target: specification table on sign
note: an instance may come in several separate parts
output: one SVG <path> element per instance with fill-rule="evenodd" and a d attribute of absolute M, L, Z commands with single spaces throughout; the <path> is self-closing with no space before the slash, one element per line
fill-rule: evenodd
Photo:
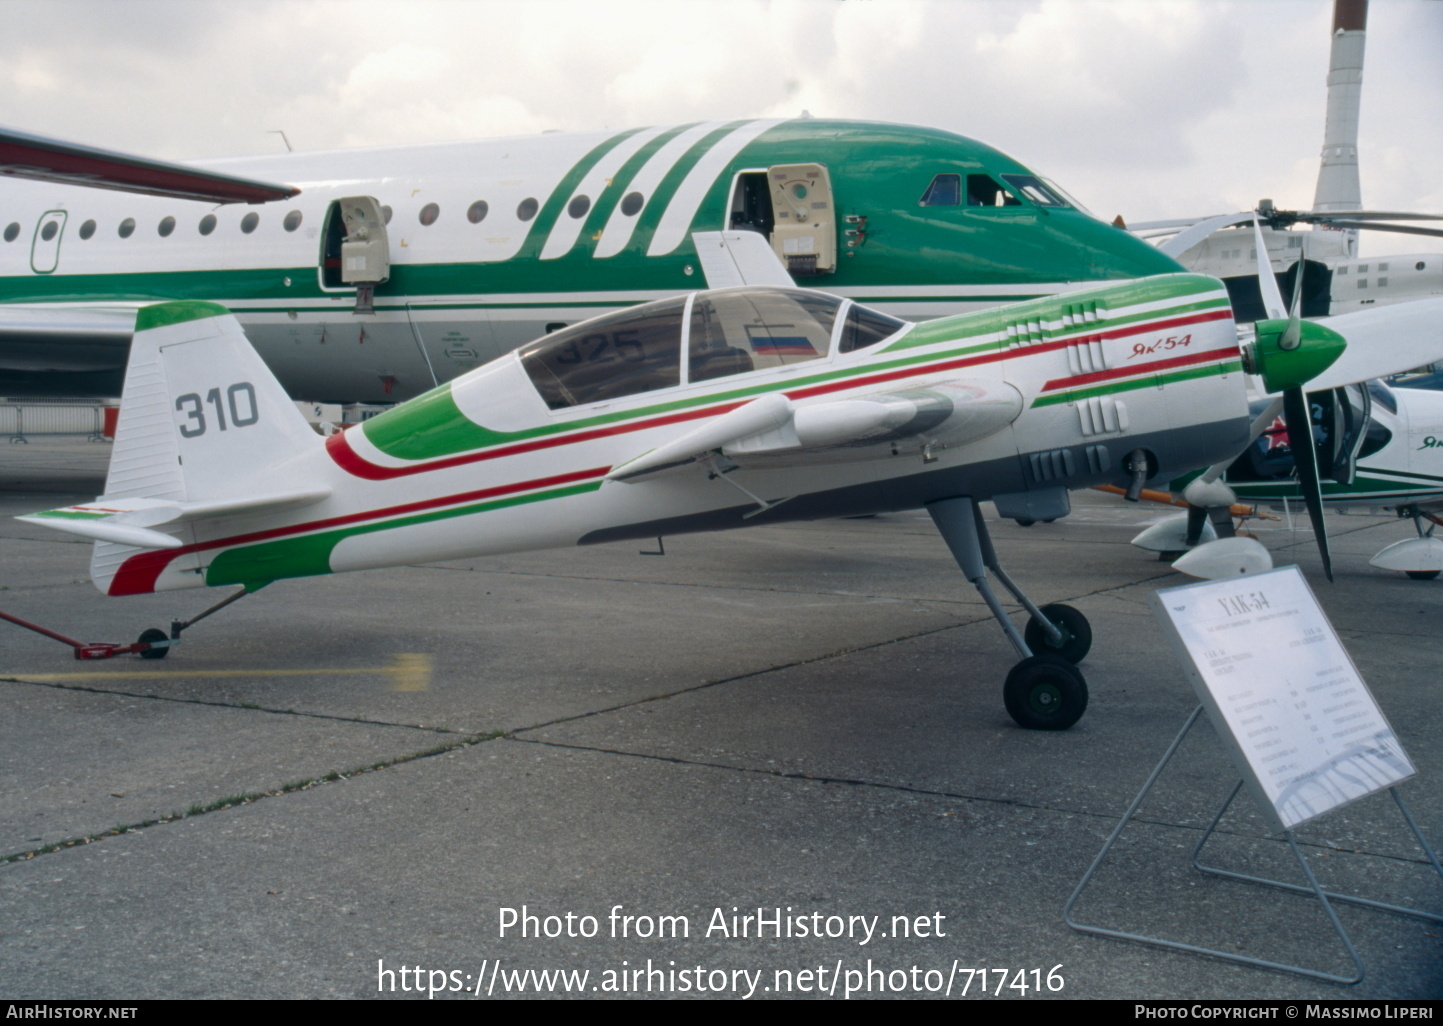
<path fill-rule="evenodd" d="M 1412 777 L 1415 770 L 1298 568 L 1290 566 L 1267 573 L 1162 590 L 1153 595 L 1155 604 L 1201 699 L 1264 810 L 1273 813 L 1277 829 L 1290 829 L 1335 808 Z"/>

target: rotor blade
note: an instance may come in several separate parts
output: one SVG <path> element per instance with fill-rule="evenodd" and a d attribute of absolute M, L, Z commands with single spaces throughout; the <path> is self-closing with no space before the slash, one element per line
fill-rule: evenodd
<path fill-rule="evenodd" d="M 1443 220 L 1443 215 L 1410 212 L 1362 211 L 1305 211 L 1296 213 L 1297 219 L 1312 222 L 1328 222 L 1338 218 L 1359 221 L 1374 221 L 1397 220 L 1411 221 L 1418 220 Z"/>
<path fill-rule="evenodd" d="M 1307 397 L 1302 388 L 1287 390 L 1283 395 L 1285 416 L 1288 427 L 1289 442 L 1297 471 L 1299 485 L 1315 535 L 1325 574 L 1331 583 L 1333 577 L 1328 540 L 1326 532 L 1316 451 L 1313 440 L 1311 418 Z"/>
<path fill-rule="evenodd" d="M 1262 300 L 1269 319 L 1283 319 L 1289 315 L 1277 284 L 1276 278 L 1273 272 L 1265 240 L 1257 216 L 1253 215 L 1252 219 L 1253 223 L 1259 286 Z"/>
<path fill-rule="evenodd" d="M 1329 227 L 1343 229 L 1355 229 L 1419 235 L 1435 237 L 1443 237 L 1443 230 L 1404 225 L 1390 224 L 1382 224 L 1351 220 L 1329 220 L 1322 223 Z"/>
<path fill-rule="evenodd" d="M 1255 220 L 1256 215 L 1252 211 L 1239 213 L 1218 215 L 1196 223 L 1180 232 L 1171 239 L 1157 247 L 1160 252 L 1175 258 L 1205 239 L 1218 230 Z M 1171 227 L 1166 223 L 1155 223 L 1133 225 L 1133 231 L 1146 230 L 1153 227 Z"/>

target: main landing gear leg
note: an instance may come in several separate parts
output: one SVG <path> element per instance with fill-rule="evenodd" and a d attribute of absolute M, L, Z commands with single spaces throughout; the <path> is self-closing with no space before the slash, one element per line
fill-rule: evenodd
<path fill-rule="evenodd" d="M 986 524 L 974 500 L 963 497 L 932 502 L 926 508 L 967 579 L 973 584 L 1022 660 L 1011 671 L 1004 686 L 1004 703 L 1017 724 L 1030 729 L 1064 730 L 1079 720 L 1087 706 L 1087 687 L 1081 674 L 1072 664 L 1083 659 L 1091 644 L 1091 631 L 1083 614 L 1065 605 L 1052 605 L 1040 610 L 1022 593 L 998 563 Z M 1032 617 L 1025 634 L 1018 633 L 986 578 L 989 569 Z"/>

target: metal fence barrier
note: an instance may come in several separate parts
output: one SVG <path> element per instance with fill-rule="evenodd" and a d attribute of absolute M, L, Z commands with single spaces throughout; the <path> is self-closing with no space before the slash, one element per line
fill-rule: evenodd
<path fill-rule="evenodd" d="M 22 444 L 28 442 L 28 436 L 82 435 L 92 442 L 105 441 L 105 406 L 100 404 L 56 403 L 33 401 L 0 400 L 0 436 L 7 436 L 10 444 Z"/>

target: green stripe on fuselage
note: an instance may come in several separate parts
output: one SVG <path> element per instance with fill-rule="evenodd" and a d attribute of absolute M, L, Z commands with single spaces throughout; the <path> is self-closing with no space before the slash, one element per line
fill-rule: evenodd
<path fill-rule="evenodd" d="M 207 586 L 243 584 L 326 574 L 331 572 L 331 554 L 337 544 L 348 537 L 492 511 L 499 509 L 586 493 L 599 489 L 602 482 L 596 481 L 562 488 L 358 525 L 296 537 L 237 547 L 220 552 L 206 569 L 205 578 Z"/>
<path fill-rule="evenodd" d="M 924 334 L 927 344 L 953 342 L 958 346 L 946 350 L 858 364 L 785 381 L 772 380 L 753 385 L 547 425 L 516 432 L 498 432 L 465 418 L 456 406 L 449 383 L 364 423 L 361 428 L 369 442 L 391 457 L 412 461 L 430 460 L 499 445 L 735 401 L 781 390 L 788 391 L 925 364 L 954 360 L 1005 348 L 996 335 L 1004 318 L 998 311 L 985 310 L 919 324 L 884 353 L 909 349 L 901 343 L 915 334 Z M 1217 280 L 1198 275 L 1178 275 L 1167 281 L 1155 280 L 1148 286 L 1119 285 L 1106 288 L 1110 298 L 1119 290 L 1135 301 L 1155 302 L 1191 295 L 1205 288 L 1216 292 Z M 1108 325 L 1172 317 L 1177 310 L 1226 305 L 1225 297 L 1214 301 L 1110 318 Z M 1028 312 L 1058 317 L 1064 304 L 1075 304 L 1092 292 L 1041 299 L 1028 304 Z M 1223 373 L 1238 366 L 1235 360 L 1223 366 L 1211 366 L 1198 373 L 1180 373 L 1165 380 Z M 1149 376 L 1142 383 L 1101 386 L 1102 391 L 1124 390 L 1158 382 L 1159 376 Z M 1069 401 L 1074 395 L 1051 397 L 1050 402 Z M 1018 358 L 1027 356 L 1026 346 L 1017 350 Z M 1006 320 L 1014 319 L 1009 308 Z"/>

